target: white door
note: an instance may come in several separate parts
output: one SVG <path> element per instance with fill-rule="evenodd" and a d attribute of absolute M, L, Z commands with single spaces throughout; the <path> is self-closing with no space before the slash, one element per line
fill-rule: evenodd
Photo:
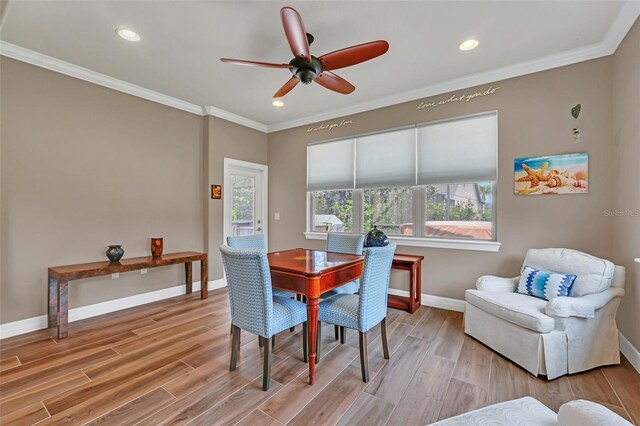
<path fill-rule="evenodd" d="M 228 236 L 236 236 L 262 234 L 267 235 L 267 219 L 268 169 L 265 165 L 224 158 L 224 177 L 223 188 L 224 240 Z"/>

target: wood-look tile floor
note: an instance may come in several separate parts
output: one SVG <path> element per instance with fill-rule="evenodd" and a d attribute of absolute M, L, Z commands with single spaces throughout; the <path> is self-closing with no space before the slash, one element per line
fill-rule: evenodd
<path fill-rule="evenodd" d="M 68 340 L 56 341 L 53 330 L 43 330 L 0 341 L 0 423 L 10 425 L 77 423 L 82 424 L 167 424 L 312 425 L 317 424 L 422 425 L 498 402 L 531 395 L 555 410 L 566 401 L 582 397 L 600 403 L 640 425 L 640 376 L 625 359 L 620 366 L 601 368 L 551 381 L 535 378 L 519 367 L 463 333 L 462 313 L 424 307 L 413 315 L 395 310 L 389 310 L 388 327 L 391 360 L 383 360 L 379 328 L 370 331 L 369 344 L 370 383 L 364 384 L 360 377 L 357 333 L 351 331 L 344 346 L 334 340 L 332 326 L 323 327 L 322 358 L 316 370 L 315 386 L 307 385 L 307 365 L 302 361 L 301 328 L 278 335 L 272 363 L 272 387 L 267 393 L 261 390 L 262 357 L 255 336 L 243 332 L 239 368 L 234 373 L 228 370 L 230 347 L 228 299 L 224 288 L 211 293 L 208 300 L 201 301 L 197 294 L 173 298 L 119 312 L 72 323 Z"/>

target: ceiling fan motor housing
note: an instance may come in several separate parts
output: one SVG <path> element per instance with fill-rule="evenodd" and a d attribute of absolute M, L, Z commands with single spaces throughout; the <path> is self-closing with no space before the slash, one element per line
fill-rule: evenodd
<path fill-rule="evenodd" d="M 290 71 L 305 85 L 309 84 L 315 80 L 318 74 L 322 73 L 322 64 L 320 60 L 315 56 L 311 56 L 312 61 L 310 63 L 308 60 L 301 58 L 295 58 L 290 61 Z"/>

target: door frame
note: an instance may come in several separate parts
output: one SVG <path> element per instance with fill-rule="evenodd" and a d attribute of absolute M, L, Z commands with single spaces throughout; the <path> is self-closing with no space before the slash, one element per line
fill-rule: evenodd
<path fill-rule="evenodd" d="M 226 240 L 230 226 L 229 220 L 231 211 L 232 187 L 230 177 L 231 172 L 233 168 L 241 168 L 250 169 L 255 171 L 261 173 L 262 177 L 262 223 L 263 233 L 268 244 L 268 221 L 269 217 L 268 206 L 268 166 L 263 164 L 248 162 L 224 157 L 223 180 L 223 192 L 222 196 L 223 200 L 223 244 L 226 244 Z"/>

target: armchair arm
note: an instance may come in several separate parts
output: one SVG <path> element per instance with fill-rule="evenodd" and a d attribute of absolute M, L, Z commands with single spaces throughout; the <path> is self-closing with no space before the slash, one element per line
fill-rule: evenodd
<path fill-rule="evenodd" d="M 476 288 L 481 291 L 498 292 L 514 292 L 520 277 L 510 278 L 506 278 L 494 276 L 486 275 L 477 279 L 476 284 Z"/>
<path fill-rule="evenodd" d="M 587 400 L 575 400 L 564 404 L 560 408 L 558 414 L 558 425 L 563 426 L 579 425 L 590 426 L 606 425 L 631 426 L 629 422 L 612 411 L 601 405 Z"/>
<path fill-rule="evenodd" d="M 594 318 L 595 311 L 601 308 L 615 298 L 624 296 L 625 292 L 623 288 L 617 287 L 611 287 L 606 290 L 599 293 L 594 293 L 579 297 L 562 297 L 554 298 L 546 304 L 545 313 L 550 316 L 567 318 L 568 317 Z"/>

